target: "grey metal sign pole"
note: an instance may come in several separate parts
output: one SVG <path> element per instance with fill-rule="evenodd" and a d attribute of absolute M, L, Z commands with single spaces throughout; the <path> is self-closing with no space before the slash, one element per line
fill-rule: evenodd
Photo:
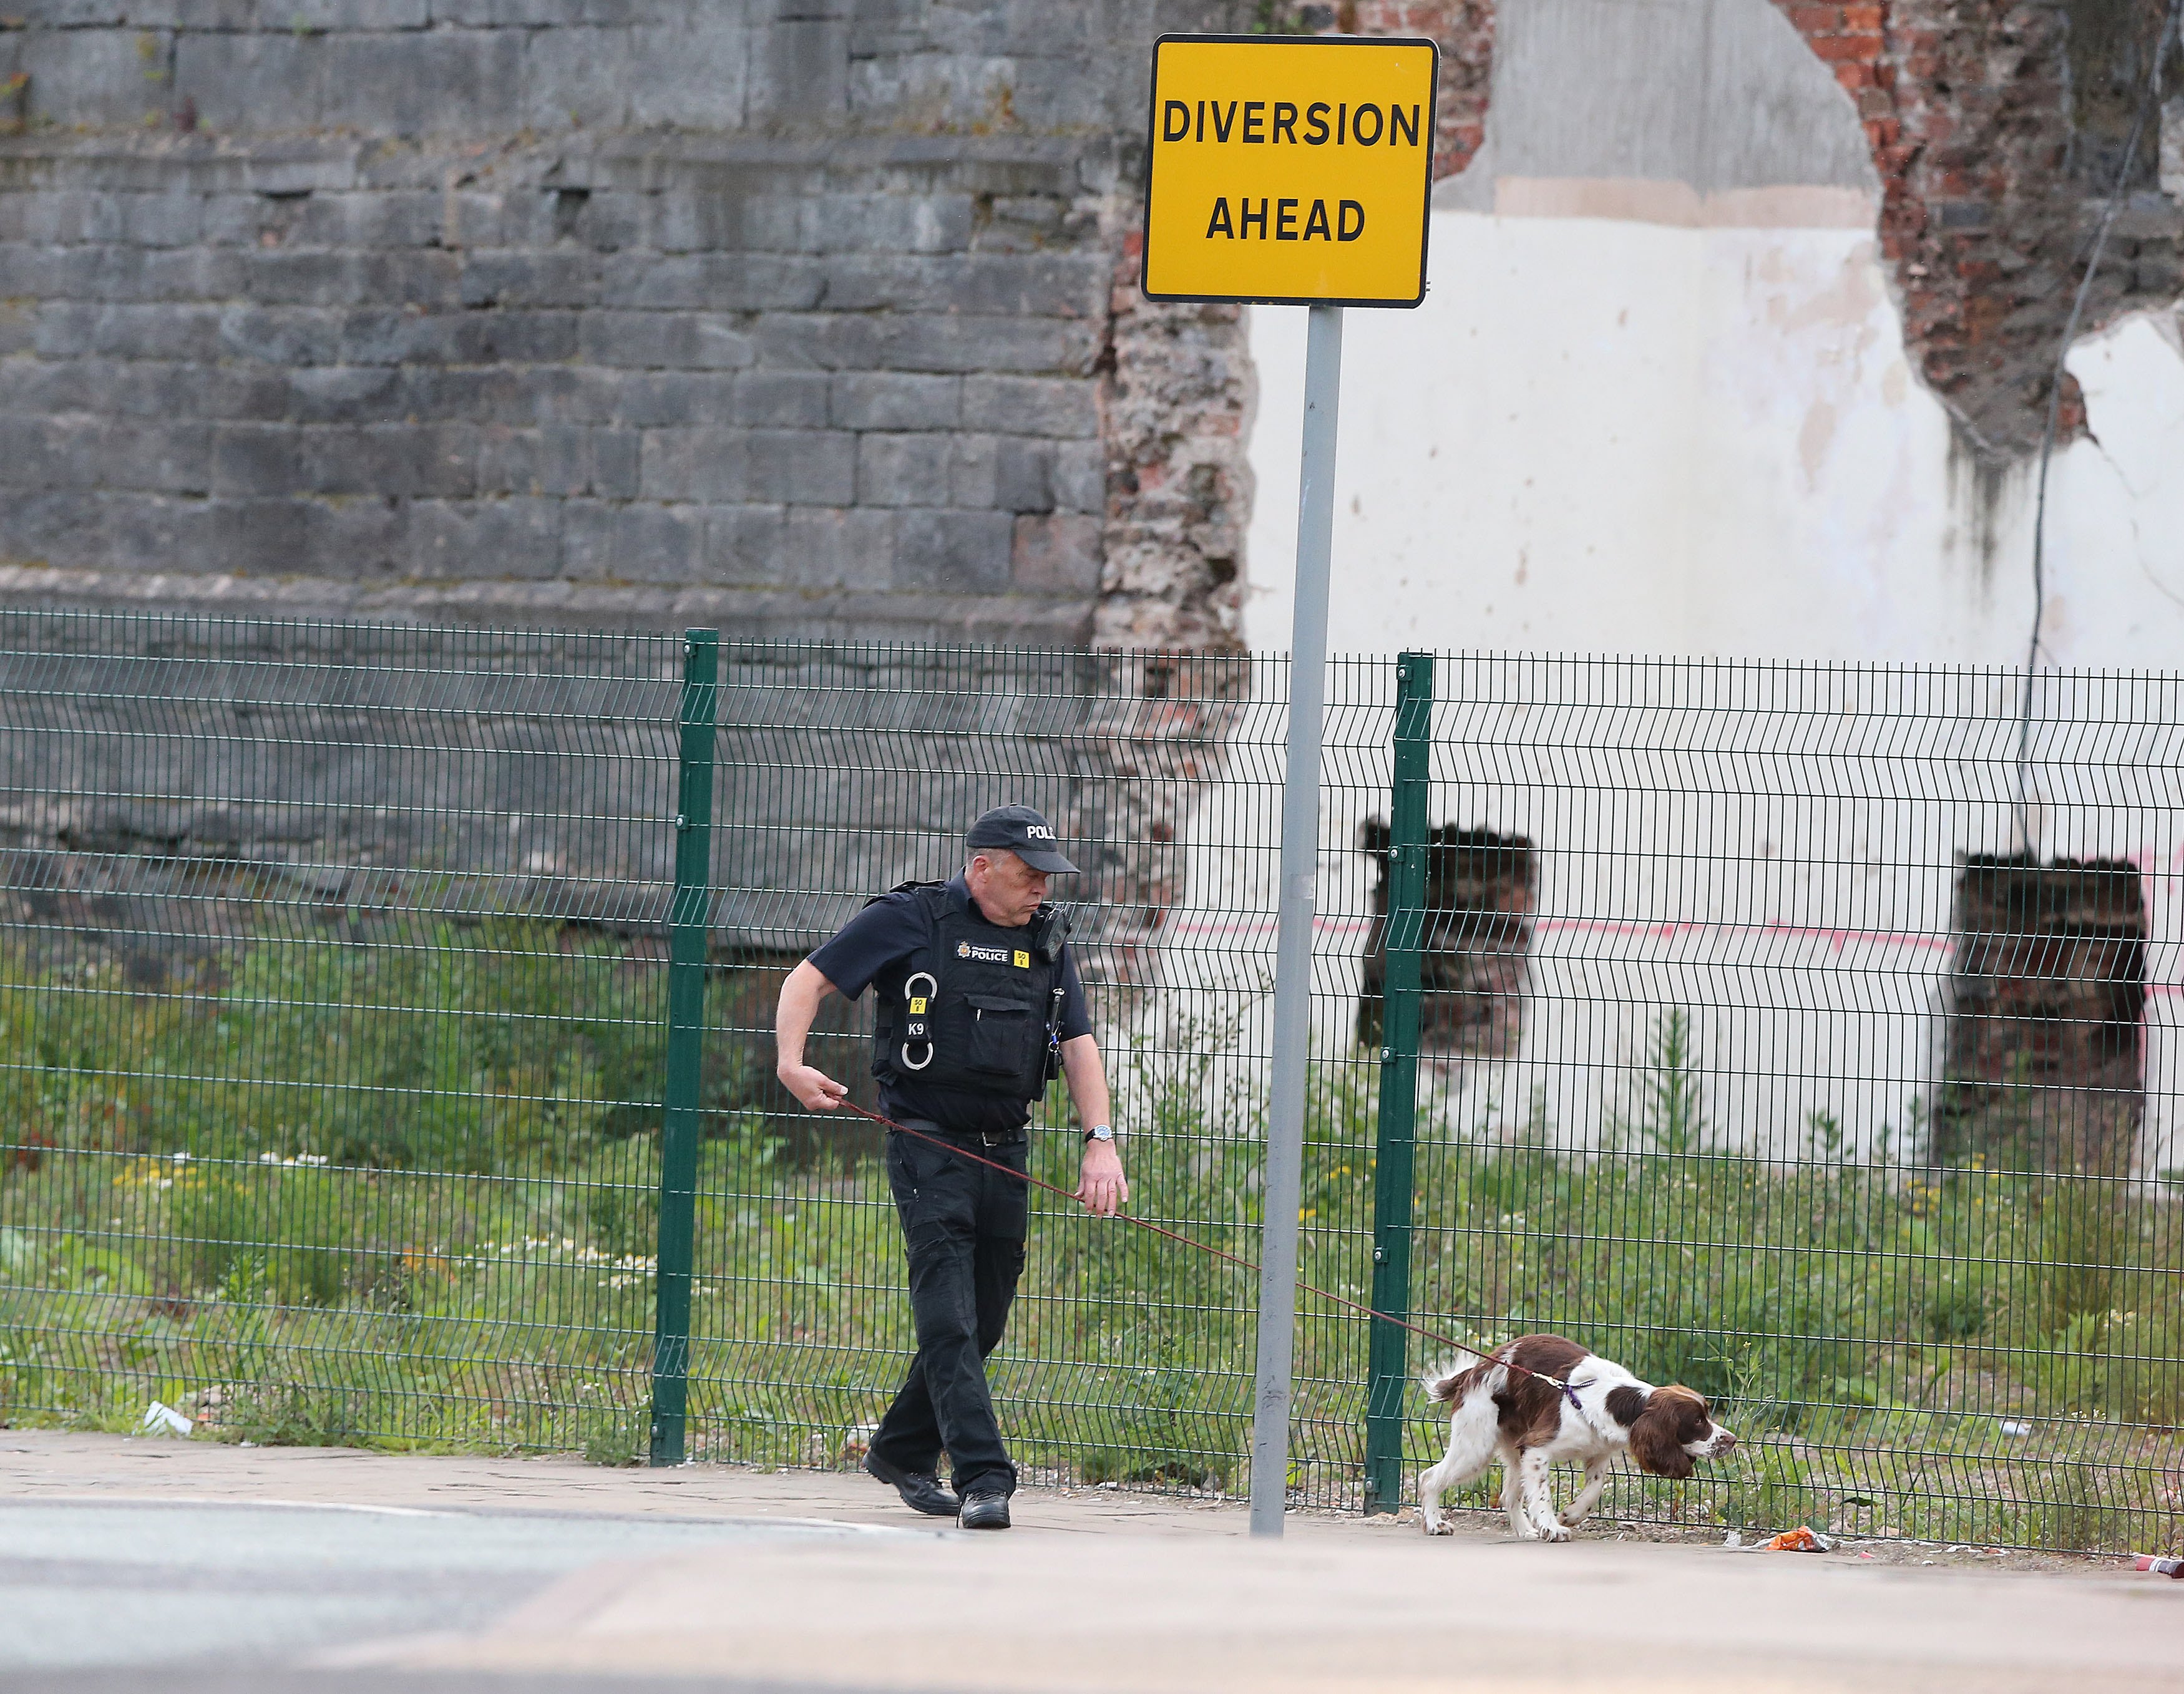
<path fill-rule="evenodd" d="M 1332 521 L 1343 319 L 1340 306 L 1313 304 L 1309 311 L 1290 692 L 1278 892 L 1279 922 L 1259 1301 L 1251 1488 L 1251 1532 L 1256 1536 L 1280 1536 L 1286 1500 L 1301 1156 L 1309 1037 Z"/>

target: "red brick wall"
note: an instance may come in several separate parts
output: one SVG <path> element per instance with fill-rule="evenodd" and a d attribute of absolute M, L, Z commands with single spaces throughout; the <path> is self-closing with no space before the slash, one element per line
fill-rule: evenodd
<path fill-rule="evenodd" d="M 1153 304 L 1139 290 L 1142 234 L 1134 225 L 1120 232 L 1100 371 L 1100 432 L 1106 455 L 1102 590 L 1091 644 L 1097 648 L 1197 653 L 1240 651 L 1243 543 L 1251 487 L 1244 439 L 1255 393 L 1244 309 L 1234 305 Z"/>
<path fill-rule="evenodd" d="M 1139 293 L 1138 221 L 1134 209 L 1117 221 L 1117 254 L 1100 366 L 1101 433 L 1106 453 L 1106 504 L 1102 539 L 1104 569 L 1094 646 L 1195 653 L 1234 652 L 1240 644 L 1243 536 L 1251 494 L 1243 434 L 1254 398 L 1243 311 L 1233 306 L 1152 306 Z M 1442 48 L 1434 159 L 1436 178 L 1462 170 L 1483 140 L 1494 25 L 1493 0 L 1345 0 L 1343 4 L 1302 4 L 1259 20 L 1278 33 L 1427 36 Z"/>
<path fill-rule="evenodd" d="M 1368 35 L 1427 36 L 1437 42 L 1441 53 L 1434 169 L 1436 180 L 1458 173 L 1468 165 L 1482 142 L 1488 98 L 1495 23 L 1495 0 L 1357 0 L 1338 9 L 1340 26 L 1351 32 Z"/>
<path fill-rule="evenodd" d="M 2098 83 L 2111 98 L 2142 72 L 2115 58 L 2115 28 L 2098 38 L 2082 0 L 1774 0 L 1857 103 L 1885 192 L 1879 234 L 1903 305 L 1907 343 L 1930 387 L 1942 398 L 1976 449 L 1997 460 L 2031 452 L 2039 442 L 2061 333 L 2079 274 L 2077 254 L 2107 184 L 2073 148 L 2074 121 Z M 2180 288 L 2177 218 L 2135 214 L 2116 231 L 2081 332 L 2135 307 L 2173 299 Z M 2083 405 L 2073 382 L 2064 394 L 2064 434 L 2083 427 Z M 2130 26 L 2151 41 L 2163 0 L 2137 0 L 2142 15 Z"/>

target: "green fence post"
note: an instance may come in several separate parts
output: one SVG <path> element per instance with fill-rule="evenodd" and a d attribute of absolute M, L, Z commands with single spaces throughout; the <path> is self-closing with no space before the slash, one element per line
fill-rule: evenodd
<path fill-rule="evenodd" d="M 670 947 L 660 1202 L 655 1261 L 656 1328 L 654 1348 L 649 1458 L 653 1466 L 678 1465 L 684 1460 L 700 1091 L 710 917 L 710 843 L 717 706 L 718 633 L 712 629 L 686 630 L 684 678 L 680 705 L 675 887 L 668 920 Z"/>
<path fill-rule="evenodd" d="M 1434 662 L 1429 654 L 1404 653 L 1398 656 L 1382 1007 L 1382 1042 L 1376 1145 L 1373 1307 L 1377 1313 L 1408 1319 L 1414 1140 L 1427 842 Z M 1370 1321 L 1366 1429 L 1365 1511 L 1394 1513 L 1401 1505 L 1405 1406 L 1410 1387 L 1406 1330 L 1378 1317 Z"/>

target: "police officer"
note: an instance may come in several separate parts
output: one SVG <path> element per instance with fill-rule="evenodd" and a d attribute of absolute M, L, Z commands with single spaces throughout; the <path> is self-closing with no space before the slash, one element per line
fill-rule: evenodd
<path fill-rule="evenodd" d="M 805 1043 L 820 1001 L 832 992 L 853 1000 L 873 985 L 878 999 L 873 1067 L 886 1116 L 1020 1173 L 1025 1167 L 1029 1106 L 1056 1073 L 1065 1075 L 1085 1133 L 1078 1199 L 1096 1215 L 1113 1216 L 1129 1194 L 1109 1126 L 1110 1097 L 1061 911 L 1046 901 L 1050 877 L 1078 873 L 1039 812 L 1015 805 L 985 812 L 967 832 L 965 869 L 947 883 L 907 883 L 873 902 L 788 975 L 777 1011 L 777 1077 L 806 1108 L 834 1110 L 847 1089 L 803 1060 Z M 1016 1479 L 993 1410 L 983 1360 L 999 1343 L 1024 1262 L 1028 1192 L 1024 1183 L 923 1140 L 889 1131 L 886 1165 L 906 1245 L 918 1352 L 871 1443 L 864 1467 L 916 1510 L 979 1529 L 1006 1529 Z M 951 1459 L 953 1491 L 936 1476 L 942 1451 Z"/>

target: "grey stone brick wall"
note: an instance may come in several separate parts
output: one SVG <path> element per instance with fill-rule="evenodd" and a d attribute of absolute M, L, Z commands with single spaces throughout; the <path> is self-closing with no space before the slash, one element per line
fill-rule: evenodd
<path fill-rule="evenodd" d="M 1145 529 L 1115 490 L 1117 362 L 1148 337 L 1115 336 L 1117 255 L 1129 219 L 1150 41 L 1162 28 L 1245 26 L 1245 0 L 20 0 L 0 29 L 0 86 L 19 75 L 15 134 L 0 134 L 0 599 L 386 618 L 616 626 L 711 621 L 730 634 L 1082 643 L 1096 637 L 1118 522 L 1132 534 L 1131 637 L 1159 645 L 1167 624 L 1144 617 Z M 1240 330 L 1222 322 L 1213 357 L 1244 394 Z M 1219 618 L 1196 617 L 1187 644 L 1219 644 Z"/>

